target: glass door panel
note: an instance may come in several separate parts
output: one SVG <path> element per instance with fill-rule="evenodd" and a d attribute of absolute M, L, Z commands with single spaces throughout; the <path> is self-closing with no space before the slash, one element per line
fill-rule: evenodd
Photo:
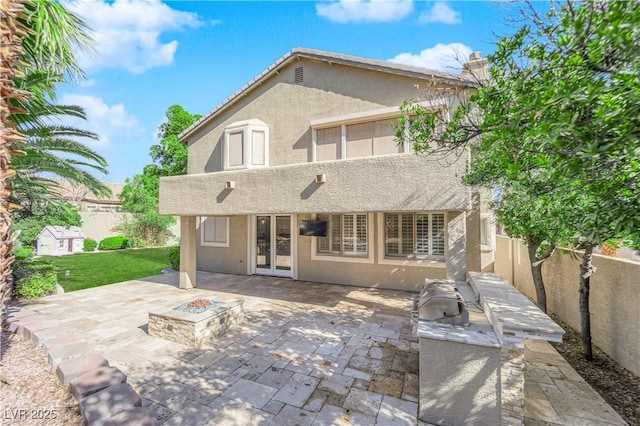
<path fill-rule="evenodd" d="M 272 243 L 271 238 L 271 216 L 257 216 L 256 227 L 257 246 L 256 255 L 256 269 L 265 270 L 259 272 L 268 273 L 271 269 L 271 247 Z"/>
<path fill-rule="evenodd" d="M 275 223 L 276 233 L 276 253 L 275 266 L 276 270 L 285 271 L 291 271 L 291 217 L 287 215 L 288 216 L 276 216 Z"/>

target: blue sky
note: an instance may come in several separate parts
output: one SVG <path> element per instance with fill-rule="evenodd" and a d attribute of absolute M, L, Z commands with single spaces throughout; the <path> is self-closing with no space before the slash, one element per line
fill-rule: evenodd
<path fill-rule="evenodd" d="M 70 123 L 100 134 L 100 141 L 87 143 L 108 159 L 110 174 L 102 180 L 121 183 L 150 163 L 149 146 L 158 143 L 157 128 L 169 106 L 178 103 L 190 112 L 204 114 L 294 47 L 305 47 L 384 60 L 391 60 L 429 68 L 449 70 L 458 64 L 452 59 L 456 53 L 466 56 L 472 51 L 492 52 L 496 34 L 508 32 L 510 27 L 504 24 L 504 5 L 492 2 L 421 2 L 406 0 L 374 0 L 249 2 L 117 0 L 113 2 L 98 0 L 81 0 L 66 4 L 83 17 L 92 29 L 95 40 L 93 55 L 79 58 L 89 78 L 78 84 L 68 84 L 58 90 L 58 102 L 84 106 L 89 121 Z"/>

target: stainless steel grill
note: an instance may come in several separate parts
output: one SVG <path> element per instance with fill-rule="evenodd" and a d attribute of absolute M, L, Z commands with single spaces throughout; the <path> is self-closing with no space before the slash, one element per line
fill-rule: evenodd
<path fill-rule="evenodd" d="M 469 314 L 464 299 L 456 287 L 454 282 L 450 280 L 425 280 L 424 287 L 420 294 L 416 296 L 412 313 L 413 319 L 431 321 L 442 323 L 461 325 L 469 325 Z"/>

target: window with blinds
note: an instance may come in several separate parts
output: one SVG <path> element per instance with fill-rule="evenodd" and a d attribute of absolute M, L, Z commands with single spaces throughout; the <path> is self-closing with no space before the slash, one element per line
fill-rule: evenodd
<path fill-rule="evenodd" d="M 406 257 L 413 258 L 436 257 L 444 256 L 445 244 L 445 227 L 444 214 L 440 213 L 385 213 L 385 255 L 391 257 Z"/>
<path fill-rule="evenodd" d="M 395 132 L 391 125 L 391 120 L 380 120 L 370 122 L 354 124 L 346 126 L 346 158 L 354 158 L 399 153 L 403 152 L 401 144 L 396 144 Z"/>
<path fill-rule="evenodd" d="M 200 223 L 201 245 L 206 246 L 228 246 L 229 242 L 229 221 L 228 217 L 202 217 Z"/>
<path fill-rule="evenodd" d="M 340 150 L 341 144 L 341 136 L 342 130 L 340 126 L 329 128 L 316 130 L 316 161 L 323 161 L 341 159 L 341 154 Z"/>
<path fill-rule="evenodd" d="M 317 254 L 328 254 L 348 256 L 366 256 L 368 253 L 367 228 L 367 214 L 344 214 L 342 215 L 318 215 L 318 220 L 323 220 L 328 221 L 328 228 L 327 237 L 317 237 Z"/>

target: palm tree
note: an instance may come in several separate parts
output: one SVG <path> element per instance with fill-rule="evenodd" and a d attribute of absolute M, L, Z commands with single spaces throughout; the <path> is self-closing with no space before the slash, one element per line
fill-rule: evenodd
<path fill-rule="evenodd" d="M 0 304 L 4 304 L 11 291 L 11 252 L 16 236 L 10 234 L 11 217 L 10 211 L 20 206 L 12 205 L 9 200 L 12 191 L 8 180 L 17 173 L 12 164 L 12 157 L 25 154 L 19 148 L 26 138 L 17 129 L 17 114 L 25 113 L 29 104 L 29 93 L 22 90 L 15 84 L 17 80 L 24 76 L 24 71 L 28 69 L 46 70 L 52 74 L 75 78 L 84 76 L 74 56 L 75 52 L 87 50 L 90 39 L 87 32 L 87 28 L 80 18 L 67 10 L 55 1 L 31 0 L 2 0 L 0 4 L 0 72 L 0 121 L 2 125 L 0 134 Z"/>

